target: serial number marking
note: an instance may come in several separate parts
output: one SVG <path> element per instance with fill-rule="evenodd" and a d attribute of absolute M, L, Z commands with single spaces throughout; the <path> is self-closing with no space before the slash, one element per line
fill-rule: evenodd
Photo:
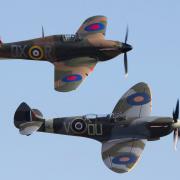
<path fill-rule="evenodd" d="M 95 135 L 99 136 L 103 135 L 103 131 L 102 124 L 90 124 L 92 123 L 86 125 L 87 127 L 87 132 L 86 130 L 87 134 L 87 135 L 91 136 L 95 136 Z M 67 134 L 69 134 L 71 127 L 71 122 L 64 122 L 64 127 Z"/>
<path fill-rule="evenodd" d="M 22 58 L 26 59 L 29 58 L 34 60 L 35 59 L 39 60 L 43 58 L 48 60 L 53 58 L 52 51 L 52 47 L 50 46 L 41 46 L 31 45 L 33 46 L 25 45 L 11 45 L 11 53 L 12 57 L 17 58 Z"/>

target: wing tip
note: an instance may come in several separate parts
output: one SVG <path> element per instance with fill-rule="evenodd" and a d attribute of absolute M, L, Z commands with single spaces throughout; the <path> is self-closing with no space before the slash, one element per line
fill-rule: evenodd
<path fill-rule="evenodd" d="M 106 18 L 106 19 L 108 18 L 104 15 L 93 15 L 95 16 L 91 16 L 84 21 L 84 23 L 85 23 L 90 20 L 98 18 Z"/>
<path fill-rule="evenodd" d="M 63 89 L 64 88 L 59 88 L 55 87 L 55 89 L 54 87 L 55 91 L 64 93 L 74 91 L 78 88 L 77 87 L 72 89 L 65 88 Z"/>

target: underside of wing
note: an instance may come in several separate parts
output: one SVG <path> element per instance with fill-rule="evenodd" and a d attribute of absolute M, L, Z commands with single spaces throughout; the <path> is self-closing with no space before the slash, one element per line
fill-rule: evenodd
<path fill-rule="evenodd" d="M 129 139 L 125 138 L 127 139 L 113 140 L 115 141 L 109 141 L 105 143 L 103 143 L 102 148 L 102 157 L 105 164 L 108 168 L 115 172 L 120 173 L 124 173 L 130 171 L 137 163 L 145 146 L 145 144 L 146 140 Z"/>
<path fill-rule="evenodd" d="M 93 70 L 97 62 L 95 59 L 87 57 L 83 57 L 81 58 L 77 58 L 71 59 L 67 61 L 54 63 L 55 67 L 55 90 L 62 92 L 66 92 L 74 90 L 79 86 L 82 82 Z"/>
<path fill-rule="evenodd" d="M 104 37 L 106 30 L 107 22 L 107 18 L 104 16 L 95 16 L 88 18 L 81 26 L 77 32 L 77 33 L 79 36 L 84 38 L 85 37 L 91 35 L 96 35 L 98 37 L 102 37 L 100 38 Z"/>
<path fill-rule="evenodd" d="M 113 113 L 122 113 L 122 115 L 128 117 L 126 118 L 136 117 L 138 118 L 150 115 L 151 109 L 152 104 L 151 106 L 152 101 L 151 92 L 149 86 L 145 83 L 142 82 L 137 84 L 131 88 L 124 94 L 115 107 L 113 111 Z"/>

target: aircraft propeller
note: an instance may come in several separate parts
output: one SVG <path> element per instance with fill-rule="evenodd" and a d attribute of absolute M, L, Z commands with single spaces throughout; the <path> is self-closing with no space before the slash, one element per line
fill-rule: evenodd
<path fill-rule="evenodd" d="M 128 25 L 126 29 L 125 40 L 123 44 L 123 48 L 124 58 L 124 62 L 125 76 L 129 75 L 128 74 L 128 65 L 127 52 L 131 50 L 132 50 L 132 46 L 128 44 L 127 45 L 128 35 L 129 34 Z"/>
<path fill-rule="evenodd" d="M 175 110 L 173 110 L 173 119 L 174 121 L 172 126 L 174 129 L 173 137 L 174 149 L 177 150 L 177 146 L 178 140 L 180 136 L 179 131 L 180 126 L 180 122 L 178 121 L 179 115 L 179 100 L 178 98 Z"/>

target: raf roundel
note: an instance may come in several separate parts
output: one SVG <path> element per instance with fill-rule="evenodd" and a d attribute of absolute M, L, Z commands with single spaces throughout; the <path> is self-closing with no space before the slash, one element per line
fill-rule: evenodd
<path fill-rule="evenodd" d="M 87 127 L 87 126 L 84 120 L 82 119 L 76 119 L 74 120 L 73 120 L 71 124 L 71 128 L 74 133 L 81 134 L 86 131 Z"/>
<path fill-rule="evenodd" d="M 78 74 L 73 74 L 66 76 L 61 80 L 64 82 L 74 82 L 82 80 L 82 76 Z"/>
<path fill-rule="evenodd" d="M 143 92 L 141 93 L 136 93 L 131 95 L 127 97 L 127 102 L 129 105 L 136 106 L 143 105 L 149 103 L 151 100 L 148 94 Z"/>
<path fill-rule="evenodd" d="M 133 163 L 137 160 L 137 157 L 133 154 L 126 153 L 122 154 L 112 159 L 112 161 L 114 164 L 125 165 Z"/>
<path fill-rule="evenodd" d="M 83 29 L 86 29 L 84 30 L 90 32 L 103 30 L 105 27 L 106 26 L 102 23 L 93 23 L 95 24 L 91 24 L 87 26 Z"/>
<path fill-rule="evenodd" d="M 40 46 L 32 46 L 29 50 L 29 52 L 28 52 L 31 59 L 35 59 L 38 60 L 42 59 L 44 55 L 43 50 Z"/>

